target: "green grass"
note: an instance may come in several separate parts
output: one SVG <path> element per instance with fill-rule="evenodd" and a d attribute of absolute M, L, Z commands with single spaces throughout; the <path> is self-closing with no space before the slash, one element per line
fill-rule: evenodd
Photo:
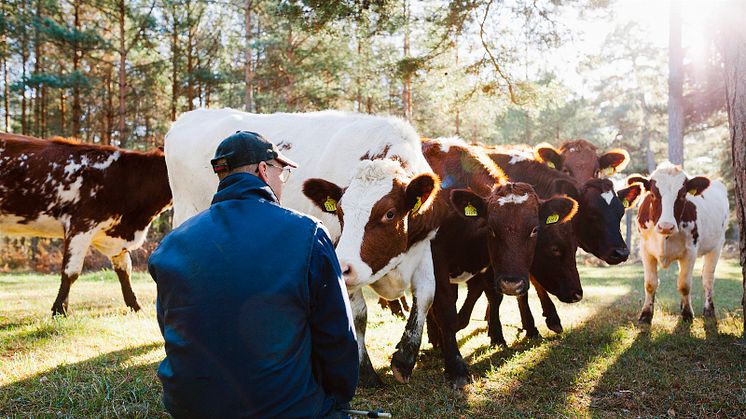
<path fill-rule="evenodd" d="M 388 364 L 405 324 L 379 308 L 372 293 L 369 297 L 368 347 L 374 365 L 387 385 L 385 389 L 359 389 L 352 406 L 363 408 L 382 408 L 404 418 L 551 416 L 577 417 L 680 416 L 746 416 L 746 349 L 740 345 L 742 327 L 740 267 L 732 261 L 722 261 L 716 274 L 715 295 L 718 323 L 703 323 L 701 278 L 694 276 L 693 303 L 696 317 L 692 325 L 680 322 L 674 268 L 662 272 L 653 325 L 648 331 L 634 325 L 643 299 L 641 265 L 581 269 L 585 299 L 576 305 L 556 304 L 566 332 L 558 336 L 546 329 L 537 298 L 529 299 L 543 339 L 526 340 L 521 336 L 517 306 L 512 298 L 505 298 L 501 311 L 508 347 L 490 347 L 483 315 L 486 304 L 482 299 L 475 309 L 470 326 L 458 335 L 462 354 L 470 366 L 472 381 L 463 392 L 451 390 L 443 378 L 441 355 L 425 342 L 411 382 L 405 385 L 394 382 Z M 146 274 L 136 273 L 133 286 L 144 310 L 131 314 L 125 307 L 114 273 L 104 272 L 82 276 L 73 286 L 70 302 L 72 313 L 68 318 L 51 318 L 50 309 L 59 285 L 57 275 L 0 274 L 0 416 L 151 417 L 165 416 L 160 403 L 160 385 L 154 373 L 164 354 L 154 311 L 155 286 Z"/>

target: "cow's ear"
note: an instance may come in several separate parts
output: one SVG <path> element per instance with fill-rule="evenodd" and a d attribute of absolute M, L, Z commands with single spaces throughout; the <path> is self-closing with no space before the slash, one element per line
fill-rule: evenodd
<path fill-rule="evenodd" d="M 571 198 L 566 196 L 555 196 L 541 203 L 539 209 L 539 216 L 540 224 L 544 225 L 548 225 L 567 222 L 573 218 L 577 212 L 578 208 L 578 202 Z"/>
<path fill-rule="evenodd" d="M 637 183 L 641 184 L 645 191 L 646 190 L 650 190 L 650 184 L 649 179 L 641 175 L 637 174 L 634 174 L 629 176 L 626 180 L 627 185 L 631 185 Z"/>
<path fill-rule="evenodd" d="M 463 189 L 456 189 L 451 191 L 450 196 L 450 200 L 451 204 L 457 213 L 463 217 L 469 219 L 487 219 L 487 205 L 484 199 L 480 196 L 469 190 Z"/>
<path fill-rule="evenodd" d="M 553 169 L 560 170 L 562 169 L 562 161 L 561 156 L 558 150 L 551 145 L 547 143 L 542 143 L 534 146 L 534 155 L 537 160 Z"/>
<path fill-rule="evenodd" d="M 614 149 L 607 152 L 599 157 L 599 172 L 607 176 L 608 176 L 621 171 L 626 167 L 630 159 L 629 153 L 623 149 Z"/>
<path fill-rule="evenodd" d="M 405 191 L 406 203 L 406 208 L 411 211 L 411 215 L 415 215 L 422 212 L 427 211 L 435 199 L 440 189 L 440 180 L 435 174 L 429 173 L 422 173 L 411 180 L 407 186 Z"/>
<path fill-rule="evenodd" d="M 303 193 L 318 207 L 325 212 L 333 214 L 337 212 L 337 205 L 342 196 L 344 190 L 334 183 L 318 178 L 312 178 L 305 181 L 303 185 Z"/>
<path fill-rule="evenodd" d="M 573 179 L 565 178 L 556 178 L 551 183 L 551 193 L 558 195 L 567 195 L 577 200 L 580 194 L 579 189 L 577 185 Z"/>
<path fill-rule="evenodd" d="M 633 184 L 616 192 L 619 199 L 622 203 L 625 209 L 633 207 L 637 199 L 642 195 L 643 191 L 643 185 L 640 183 L 633 183 Z"/>
<path fill-rule="evenodd" d="M 685 186 L 688 193 L 695 196 L 699 195 L 710 186 L 710 180 L 706 177 L 698 176 L 691 179 L 687 180 Z"/>

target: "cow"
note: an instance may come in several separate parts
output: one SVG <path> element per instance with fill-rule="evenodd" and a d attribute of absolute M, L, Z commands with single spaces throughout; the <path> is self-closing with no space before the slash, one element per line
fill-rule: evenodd
<path fill-rule="evenodd" d="M 435 272 L 436 290 L 431 319 L 438 325 L 429 324 L 430 340 L 441 347 L 445 363 L 445 374 L 454 387 L 459 388 L 465 386 L 468 376 L 467 367 L 459 353 L 455 336 L 458 326 L 456 311 L 457 287 L 452 284 L 476 281 L 482 283 L 493 308 L 488 332 L 492 344 L 505 344 L 497 310 L 503 294 L 520 295 L 527 291 L 530 270 L 539 238 L 543 231 L 572 218 L 578 208 L 575 200 L 567 197 L 554 197 L 541 201 L 529 184 L 507 182 L 503 173 L 484 153 L 456 139 L 423 140 L 423 150 L 430 165 L 440 178 L 443 189 L 433 204 L 433 211 L 440 216 L 438 233 L 432 243 L 433 261 Z M 575 282 L 580 283 L 575 270 Z"/>
<path fill-rule="evenodd" d="M 130 252 L 143 244 L 151 221 L 171 206 L 171 192 L 168 183 L 164 153 L 158 149 L 146 153 L 125 150 L 109 146 L 82 144 L 62 139 L 45 140 L 26 136 L 0 133 L 0 234 L 57 238 L 63 238 L 64 244 L 60 290 L 52 307 L 53 315 L 67 315 L 70 288 L 80 274 L 87 251 L 91 245 L 109 258 L 118 277 L 126 305 L 137 312 L 140 308 L 130 282 L 132 265 Z"/>
<path fill-rule="evenodd" d="M 627 151 L 620 148 L 616 148 L 600 155 L 596 146 L 586 140 L 577 139 L 564 141 L 558 150 L 546 143 L 542 143 L 534 147 L 534 154 L 536 159 L 552 168 L 567 174 L 582 183 L 594 178 L 598 178 L 603 175 L 608 176 L 621 171 L 628 165 L 630 157 Z"/>
<path fill-rule="evenodd" d="M 174 193 L 174 224 L 179 225 L 187 218 L 207 208 L 218 184 L 217 177 L 211 172 L 209 162 L 220 141 L 237 130 L 255 131 L 274 141 L 284 154 L 299 163 L 299 167 L 289 179 L 283 190 L 282 205 L 320 218 L 327 227 L 334 242 L 350 298 L 360 353 L 360 385 L 379 386 L 383 383 L 372 367 L 365 345 L 367 310 L 361 289 L 368 284 L 381 296 L 390 300 L 400 298 L 407 289 L 413 293 L 414 301 L 404 333 L 390 362 L 394 378 L 402 383 L 409 380 L 418 354 L 427 313 L 432 303 L 435 291 L 430 242 L 435 233 L 430 207 L 438 193 L 439 181 L 422 154 L 418 136 L 413 127 L 401 119 L 334 111 L 289 114 L 283 113 L 260 115 L 229 109 L 213 110 L 201 109 L 183 114 L 173 123 L 166 137 L 165 150 L 170 182 Z"/>
<path fill-rule="evenodd" d="M 650 325 L 653 317 L 655 295 L 658 284 L 658 264 L 666 268 L 674 261 L 678 261 L 679 269 L 677 284 L 681 297 L 681 313 L 683 321 L 692 321 L 693 317 L 690 294 L 693 268 L 697 257 L 704 256 L 702 279 L 705 297 L 703 315 L 707 318 L 714 318 L 713 290 L 714 274 L 725 239 L 729 209 L 726 187 L 722 182 L 701 176 L 689 177 L 680 167 L 663 161 L 650 176 L 632 175 L 626 180 L 630 184 L 641 183 L 646 191 L 638 212 L 637 223 L 640 234 L 640 254 L 644 267 L 645 301 L 638 320 L 639 325 Z"/>
<path fill-rule="evenodd" d="M 640 185 L 631 185 L 615 193 L 611 180 L 591 178 L 582 184 L 568 174 L 559 171 L 536 159 L 524 149 L 513 150 L 489 147 L 485 149 L 490 157 L 504 172 L 510 181 L 526 182 L 532 185 L 540 197 L 546 198 L 559 193 L 564 193 L 576 199 L 579 204 L 578 214 L 574 217 L 570 226 L 559 226 L 554 234 L 562 234 L 566 241 L 576 241 L 581 247 L 610 264 L 617 264 L 627 259 L 629 251 L 621 236 L 619 224 L 625 209 L 631 207 L 642 192 Z M 533 283 L 541 302 L 544 316 L 549 329 L 560 334 L 563 329 L 555 307 L 549 298 L 547 291 L 559 297 L 562 302 L 569 302 L 556 292 L 561 282 L 555 281 L 553 289 L 545 287 L 548 281 L 538 281 L 534 279 Z M 570 257 L 574 258 L 574 249 L 571 255 L 562 247 L 554 246 L 547 253 L 545 247 L 540 247 L 544 252 L 542 257 L 537 258 L 532 273 L 556 271 L 558 265 L 551 263 L 550 255 Z M 482 291 L 476 283 L 470 289 L 459 316 L 461 320 L 460 324 L 465 327 L 474 305 Z M 519 301 L 523 324 L 528 336 L 539 336 L 525 296 L 520 296 Z"/>

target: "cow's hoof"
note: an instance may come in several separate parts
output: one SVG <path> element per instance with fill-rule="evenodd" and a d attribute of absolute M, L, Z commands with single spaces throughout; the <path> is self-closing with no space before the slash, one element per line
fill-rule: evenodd
<path fill-rule="evenodd" d="M 547 322 L 547 326 L 549 329 L 557 334 L 561 334 L 563 332 L 563 328 L 560 322 L 559 321 L 555 323 L 554 322 L 553 323 Z"/>
<path fill-rule="evenodd" d="M 711 307 L 705 307 L 703 311 L 703 315 L 705 318 L 714 319 L 715 317 L 715 311 L 714 306 L 709 306 Z"/>
<path fill-rule="evenodd" d="M 491 339 L 490 346 L 494 347 L 507 346 L 507 344 L 504 338 L 494 338 L 496 339 Z"/>
<path fill-rule="evenodd" d="M 692 322 L 693 320 L 693 314 L 691 310 L 689 309 L 685 310 L 682 310 L 681 316 L 682 314 L 682 320 L 686 322 Z"/>
<path fill-rule="evenodd" d="M 401 383 L 406 384 L 409 382 L 411 376 L 411 372 L 409 375 L 406 375 L 396 367 L 392 364 L 391 368 L 393 376 L 395 380 Z"/>
<path fill-rule="evenodd" d="M 384 387 L 384 383 L 380 378 L 375 372 L 371 373 L 364 373 L 361 368 L 358 384 L 359 387 L 366 388 L 380 388 Z"/>
<path fill-rule="evenodd" d="M 68 307 L 64 305 L 54 305 L 52 308 L 52 315 L 53 317 L 60 316 L 66 317 L 68 313 Z"/>
<path fill-rule="evenodd" d="M 529 338 L 539 338 L 541 337 L 539 332 L 537 328 L 534 327 L 530 329 L 526 329 L 526 337 Z"/>
<path fill-rule="evenodd" d="M 468 376 L 466 377 L 453 377 L 448 379 L 453 389 L 459 391 L 463 391 L 465 387 L 468 383 L 469 381 Z"/>
<path fill-rule="evenodd" d="M 127 305 L 132 311 L 137 312 L 141 310 L 141 307 L 136 301 L 128 304 Z"/>
<path fill-rule="evenodd" d="M 399 382 L 404 383 L 408 383 L 412 373 L 416 361 L 415 357 L 411 357 L 404 354 L 400 351 L 398 351 L 392 356 L 391 369 L 395 379 Z"/>
<path fill-rule="evenodd" d="M 638 326 L 650 326 L 652 319 L 653 315 L 652 311 L 642 311 L 638 319 Z"/>

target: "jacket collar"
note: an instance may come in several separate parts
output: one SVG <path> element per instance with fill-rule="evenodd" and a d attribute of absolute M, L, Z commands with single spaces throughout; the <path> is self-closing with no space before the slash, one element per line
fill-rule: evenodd
<path fill-rule="evenodd" d="M 262 198 L 273 202 L 279 204 L 279 201 L 270 187 L 263 181 L 259 178 L 249 173 L 234 173 L 224 178 L 219 184 L 217 192 L 213 197 L 212 204 L 229 200 L 246 199 L 254 197 Z"/>

